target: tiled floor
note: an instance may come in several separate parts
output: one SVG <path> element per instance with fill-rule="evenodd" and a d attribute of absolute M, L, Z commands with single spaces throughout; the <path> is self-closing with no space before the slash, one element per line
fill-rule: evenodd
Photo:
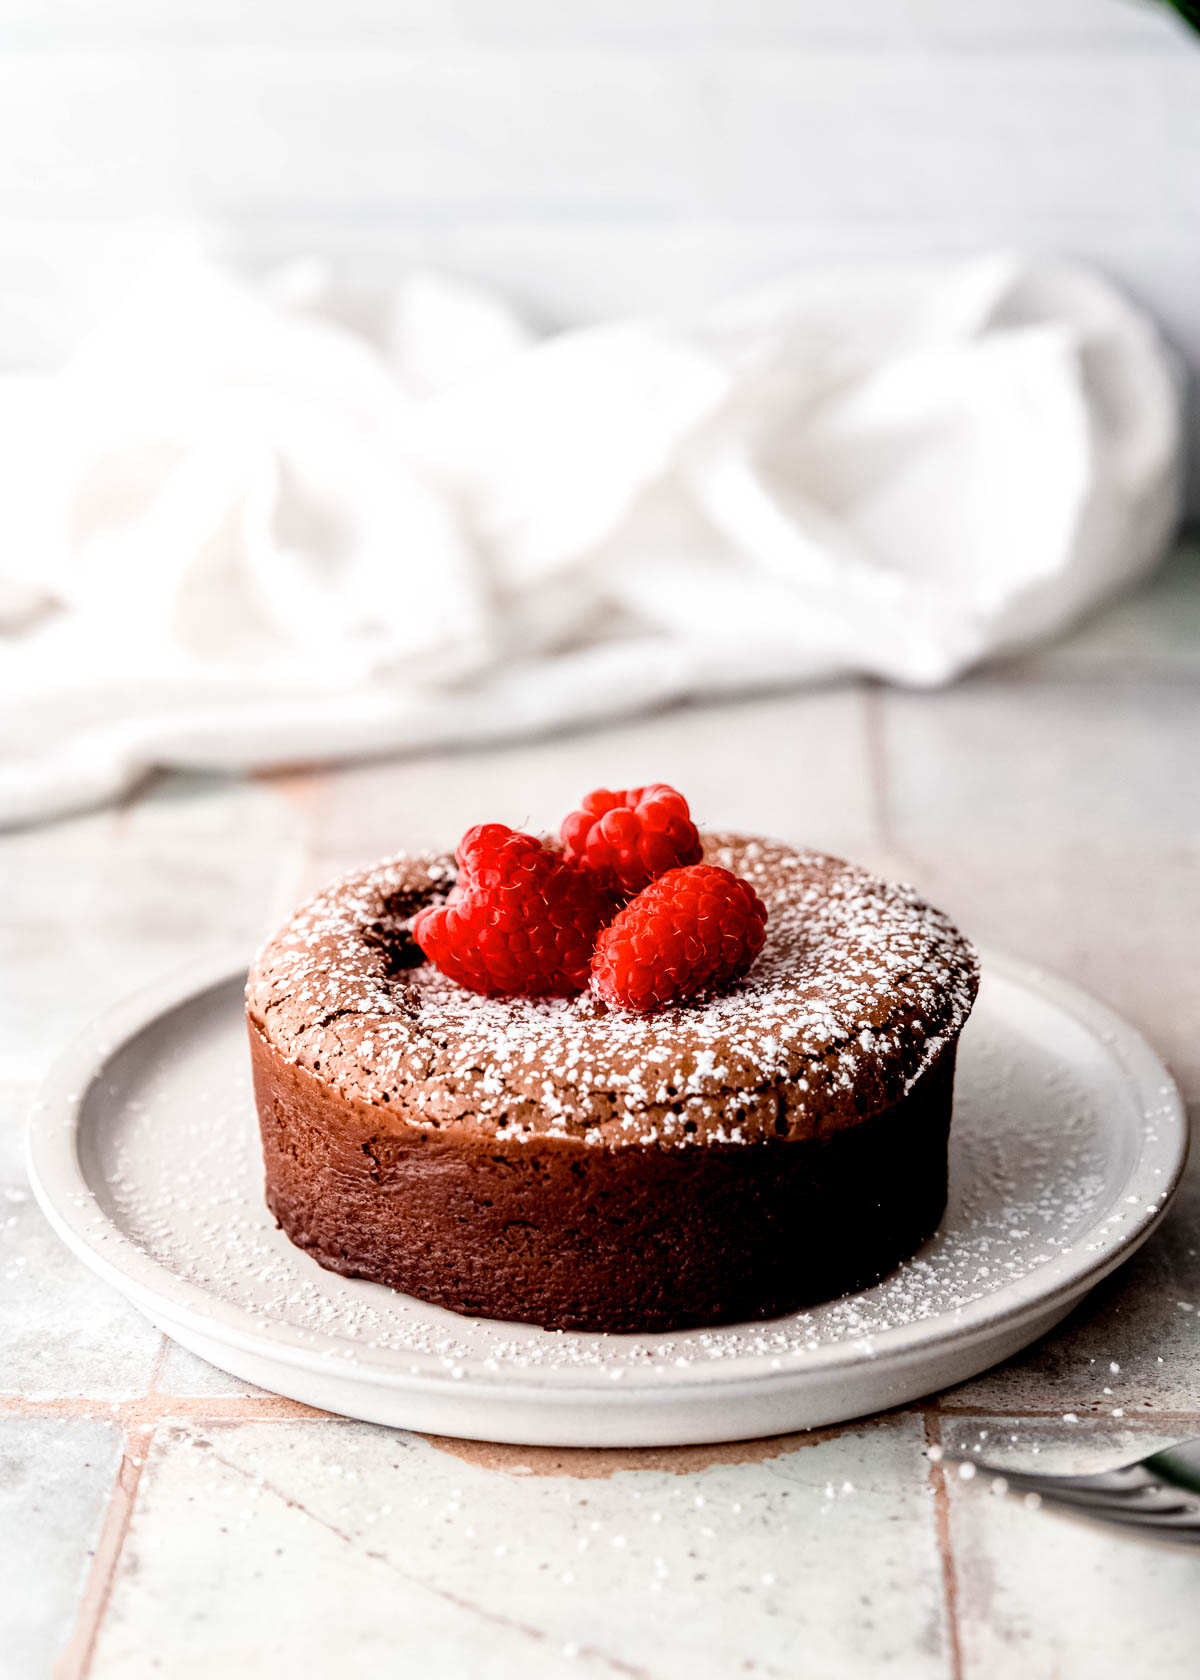
<path fill-rule="evenodd" d="M 955 1568 L 958 1634 L 965 1674 L 1051 1676 L 1058 1680 L 1120 1680 L 1194 1674 L 1200 1647 L 1200 1602 L 1195 1551 L 1113 1539 L 1109 1533 L 1026 1509 L 1018 1501 L 991 1498 L 977 1483 L 965 1483 L 950 1475 L 950 1530 Z M 1082 1470 L 1132 1459 L 1169 1440 L 1173 1430 L 1165 1426 L 1143 1429 L 1088 1428 L 1082 1431 L 1062 1421 L 1040 1424 L 1035 1440 L 1023 1425 L 986 1415 L 943 1426 L 947 1444 L 973 1449 L 986 1429 L 984 1444 L 991 1459 L 1025 1467 L 1049 1462 Z"/>
<path fill-rule="evenodd" d="M 905 1417 L 809 1445 L 791 1442 L 773 1458 L 746 1452 L 743 1463 L 698 1464 L 683 1475 L 655 1466 L 580 1478 L 550 1466 L 473 1462 L 415 1437 L 334 1421 L 163 1426 L 148 1461 L 92 1670 L 98 1676 L 136 1674 L 146 1644 L 159 1653 L 165 1673 L 192 1675 L 240 1662 L 274 1672 L 289 1663 L 331 1673 L 348 1654 L 357 1673 L 402 1657 L 406 1671 L 423 1674 L 554 1675 L 573 1652 L 582 1670 L 686 1677 L 697 1673 L 788 1672 L 793 1653 L 804 1648 L 815 1673 L 835 1673 L 843 1653 L 860 1671 L 941 1676 L 947 1642 L 935 1534 L 928 1520 L 920 1421 Z M 890 1589 L 876 1598 L 854 1564 L 868 1543 Z"/>
<path fill-rule="evenodd" d="M 978 934 L 1076 977 L 1133 1018 L 1172 1061 L 1192 1102 L 1200 1101 L 1200 554 L 1185 549 L 1153 588 L 1055 647 L 936 696 L 851 687 L 673 712 L 575 738 L 243 783 L 216 776 L 164 777 L 125 808 L 6 839 L 0 849 L 0 1105 L 0 1676 L 99 1680 L 320 1673 L 491 1678 L 584 1675 L 950 1680 L 1192 1680 L 1200 1651 L 1200 1557 L 1085 1529 L 998 1498 L 927 1456 L 935 1442 L 1054 1467 L 1111 1463 L 1200 1428 L 1200 1160 L 1161 1232 L 1042 1346 L 928 1404 L 831 1432 L 728 1447 L 601 1453 L 490 1447 L 424 1438 L 320 1416 L 211 1370 L 163 1339 L 61 1249 L 28 1196 L 21 1163 L 20 1124 L 32 1090 L 63 1042 L 91 1013 L 212 946 L 250 948 L 302 889 L 337 868 L 393 848 L 452 837 L 479 814 L 539 826 L 595 781 L 678 780 L 707 824 L 749 824 L 912 876 Z"/>

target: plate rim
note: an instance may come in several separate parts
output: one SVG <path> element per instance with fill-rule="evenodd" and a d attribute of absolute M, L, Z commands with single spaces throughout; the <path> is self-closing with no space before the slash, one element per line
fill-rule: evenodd
<path fill-rule="evenodd" d="M 78 1152 L 80 1114 L 88 1091 L 113 1055 L 138 1033 L 187 1002 L 247 974 L 244 951 L 195 961 L 129 994 L 91 1021 L 56 1060 L 34 1099 L 26 1130 L 26 1163 L 32 1189 L 52 1228 L 75 1254 L 155 1322 L 176 1321 L 250 1354 L 353 1383 L 371 1382 L 393 1391 L 465 1395 L 474 1390 L 527 1403 L 677 1404 L 706 1391 L 760 1394 L 868 1363 L 878 1371 L 973 1342 L 1080 1298 L 1133 1254 L 1165 1217 L 1186 1166 L 1190 1142 L 1188 1113 L 1174 1076 L 1143 1035 L 1107 1004 L 1042 966 L 986 946 L 981 951 L 982 972 L 1032 993 L 1071 1015 L 1119 1064 L 1144 1118 L 1152 1105 L 1158 1125 L 1155 1139 L 1139 1136 L 1137 1154 L 1121 1194 L 1158 1172 L 1155 1186 L 1143 1182 L 1138 1213 L 1090 1253 L 1076 1245 L 995 1291 L 947 1312 L 774 1357 L 759 1351 L 670 1369 L 620 1367 L 628 1381 L 616 1387 L 604 1365 L 537 1365 L 535 1378 L 483 1367 L 479 1354 L 463 1357 L 458 1378 L 431 1367 L 435 1355 L 369 1348 L 328 1329 L 302 1330 L 278 1318 L 262 1329 L 259 1315 L 192 1282 L 141 1249 L 101 1207 L 82 1170 Z M 774 1321 L 750 1321 L 724 1329 L 757 1329 Z M 1117 1205 L 1114 1199 L 1098 1211 L 1098 1219 Z"/>

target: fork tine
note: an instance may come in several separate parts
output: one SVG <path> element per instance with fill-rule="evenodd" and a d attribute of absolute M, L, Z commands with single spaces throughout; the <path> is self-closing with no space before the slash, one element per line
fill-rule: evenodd
<path fill-rule="evenodd" d="M 1200 1517 L 1194 1512 L 1153 1513 L 1118 1507 L 1111 1508 L 1091 1507 L 1051 1498 L 1046 1500 L 1047 1504 L 1066 1513 L 1110 1526 L 1171 1539 L 1188 1545 L 1200 1545 Z"/>
<path fill-rule="evenodd" d="M 1010 1492 L 1037 1495 L 1043 1502 L 1074 1514 L 1124 1527 L 1154 1531 L 1190 1543 L 1200 1543 L 1200 1501 L 1164 1484 L 1138 1465 L 1093 1476 L 1063 1477 L 1005 1470 L 998 1466 L 976 1463 L 977 1470 L 1005 1485 Z"/>
<path fill-rule="evenodd" d="M 1120 1471 L 1088 1476 L 1056 1476 L 1051 1474 L 1011 1470 L 983 1463 L 976 1463 L 978 1472 L 1004 1482 L 1014 1491 L 1038 1493 L 1043 1496 L 1058 1495 L 1105 1504 L 1132 1503 L 1161 1488 L 1162 1484 L 1138 1466 L 1130 1467 L 1130 1473 Z"/>

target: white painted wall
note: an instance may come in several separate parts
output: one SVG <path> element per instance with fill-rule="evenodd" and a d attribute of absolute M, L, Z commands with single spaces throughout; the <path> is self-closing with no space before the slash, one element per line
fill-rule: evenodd
<path fill-rule="evenodd" d="M 255 263 L 306 249 L 333 253 L 365 294 L 411 258 L 498 280 L 550 320 L 711 296 L 821 260 L 961 251 L 1007 240 L 1092 256 L 1150 304 L 1200 369 L 1200 45 L 1165 8 L 1138 0 L 0 0 L 0 361 L 37 365 L 64 352 L 165 221 L 196 214 L 220 226 L 233 249 Z"/>

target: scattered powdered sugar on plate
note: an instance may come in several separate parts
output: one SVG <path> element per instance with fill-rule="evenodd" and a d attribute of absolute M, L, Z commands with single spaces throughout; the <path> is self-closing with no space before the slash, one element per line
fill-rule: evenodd
<path fill-rule="evenodd" d="M 212 1304 L 247 1327 L 341 1362 L 427 1377 L 503 1382 L 569 1371 L 614 1383 L 673 1383 L 733 1361 L 753 1360 L 756 1374 L 796 1369 L 817 1352 L 842 1345 L 849 1357 L 872 1357 L 878 1338 L 904 1326 L 938 1321 L 949 1331 L 964 1307 L 1002 1293 L 1068 1252 L 1103 1247 L 1112 1230 L 1144 1218 L 1145 1206 L 1124 1206 L 1121 1194 L 1141 1128 L 1152 1135 L 1154 1114 L 1134 1119 L 1125 1162 L 1114 1152 L 1111 1119 L 1103 1120 L 1097 1093 L 1059 1052 L 1052 1031 L 1023 1030 L 1010 1007 L 989 1007 L 988 984 L 963 1038 L 952 1146 L 951 1204 L 941 1230 L 913 1259 L 872 1290 L 778 1320 L 661 1335 L 606 1337 L 462 1318 L 372 1284 L 327 1274 L 276 1230 L 262 1200 L 262 1177 L 239 987 L 232 981 L 184 1002 L 147 1027 L 109 1062 L 87 1096 L 80 1115 L 80 1159 L 106 1231 L 105 1215 L 141 1253 L 200 1292 L 193 1306 Z M 992 980 L 997 994 L 1012 982 Z"/>

